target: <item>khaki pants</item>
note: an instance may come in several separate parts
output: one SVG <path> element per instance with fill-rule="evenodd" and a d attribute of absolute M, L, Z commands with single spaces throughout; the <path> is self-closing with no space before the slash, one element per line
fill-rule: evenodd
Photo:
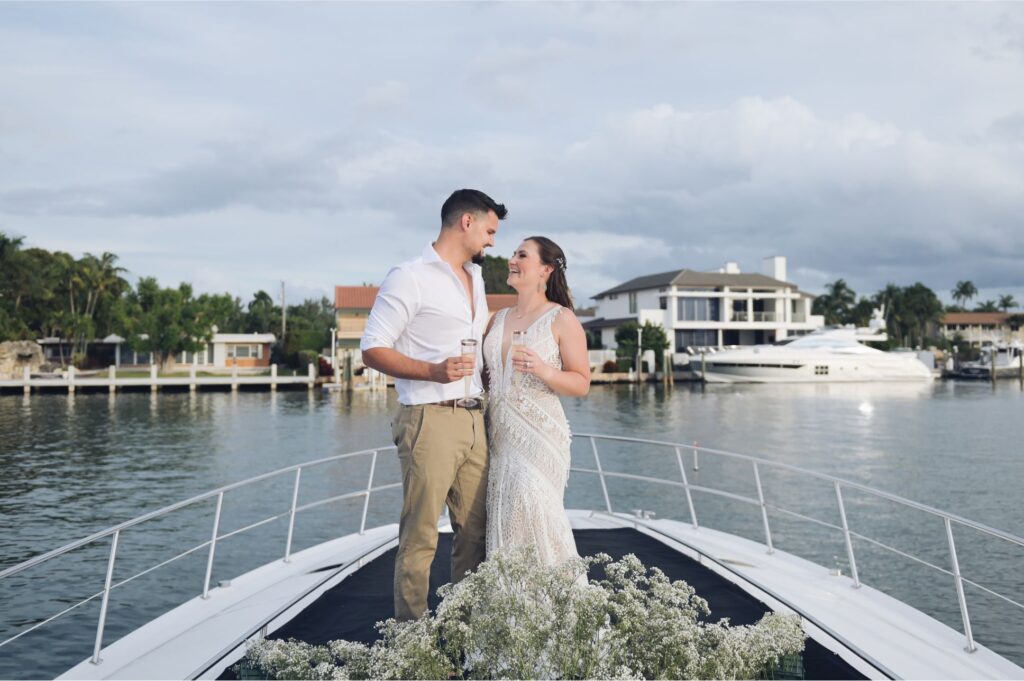
<path fill-rule="evenodd" d="M 482 411 L 431 405 L 403 406 L 391 425 L 401 467 L 404 499 L 400 522 L 399 545 L 394 574 L 394 603 L 396 620 L 408 620 L 420 617 L 427 609 L 430 567 L 436 552 L 438 537 L 437 523 L 444 504 L 448 505 L 454 536 L 451 559 L 452 581 L 458 581 L 485 559 L 487 464 L 487 445 Z"/>

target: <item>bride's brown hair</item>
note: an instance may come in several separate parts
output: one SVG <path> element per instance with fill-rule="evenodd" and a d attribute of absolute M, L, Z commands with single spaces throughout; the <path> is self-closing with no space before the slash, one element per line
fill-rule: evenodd
<path fill-rule="evenodd" d="M 540 236 L 530 236 L 525 240 L 534 242 L 537 246 L 540 260 L 543 264 L 553 267 L 553 271 L 547 282 L 546 295 L 548 299 L 570 310 L 574 310 L 573 300 L 567 282 L 565 272 L 567 264 L 564 252 L 558 245 L 548 238 Z"/>

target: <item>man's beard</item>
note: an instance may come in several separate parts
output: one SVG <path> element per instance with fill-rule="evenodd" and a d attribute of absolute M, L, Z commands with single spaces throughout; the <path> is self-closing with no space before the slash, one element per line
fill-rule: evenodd
<path fill-rule="evenodd" d="M 485 256 L 484 251 L 481 251 L 475 255 L 471 259 L 471 263 L 478 265 L 483 265 L 485 261 Z"/>

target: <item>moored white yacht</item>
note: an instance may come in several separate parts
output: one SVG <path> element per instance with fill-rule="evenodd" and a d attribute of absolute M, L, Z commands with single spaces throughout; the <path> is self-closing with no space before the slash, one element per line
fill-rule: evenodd
<path fill-rule="evenodd" d="M 659 567 L 674 579 L 685 579 L 710 603 L 713 617 L 729 616 L 734 623 L 752 622 L 769 610 L 798 614 L 809 641 L 802 660 L 807 678 L 1023 678 L 1024 669 L 975 640 L 971 623 L 986 615 L 972 608 L 965 586 L 991 594 L 1022 609 L 1020 594 L 1004 595 L 961 572 L 956 541 L 995 540 L 1003 549 L 1024 547 L 1023 538 L 863 485 L 760 458 L 670 442 L 578 433 L 575 439 L 573 477 L 586 483 L 584 507 L 568 511 L 581 553 L 637 554 L 646 565 Z M 397 525 L 365 526 L 370 498 L 397 488 L 401 483 L 382 483 L 378 460 L 395 447 L 381 447 L 322 459 L 261 475 L 153 512 L 1 571 L 0 580 L 15 578 L 37 596 L 40 608 L 36 621 L 15 623 L 18 633 L 0 642 L 4 656 L 24 634 L 38 635 L 60 617 L 86 603 L 100 604 L 92 629 L 92 655 L 66 671 L 60 678 L 221 678 L 244 653 L 247 642 L 266 637 L 293 637 L 316 644 L 340 638 L 365 641 L 374 638 L 373 623 L 391 616 L 391 574 L 397 538 Z M 184 596 L 180 605 L 111 642 L 105 640 L 111 594 L 136 578 L 193 554 L 203 556 L 206 567 L 203 584 L 173 584 Z M 857 557 L 868 548 L 908 557 L 946 577 L 946 601 L 959 611 L 960 632 L 869 584 L 858 571 Z M 148 522 L 203 507 L 215 503 L 206 541 L 185 547 L 173 558 L 129 576 L 116 569 L 119 545 Z M 946 560 L 937 565 L 858 531 L 860 504 L 849 500 L 860 495 L 939 521 L 938 538 L 947 548 Z M 110 552 L 102 589 L 82 602 L 62 599 L 45 576 L 33 581 L 33 572 L 91 544 Z M 276 521 L 288 534 L 275 560 L 228 580 L 210 581 L 217 557 L 238 547 L 224 541 Z M 357 532 L 292 552 L 296 526 L 306 512 L 348 500 L 361 504 Z M 781 549 L 783 520 L 825 529 L 845 551 L 845 574 Z M 288 489 L 290 508 L 260 508 L 262 519 L 230 532 L 220 525 L 224 500 L 274 481 Z M 360 475 L 352 491 L 309 501 L 302 481 L 317 480 L 328 466 L 343 461 L 365 461 L 370 479 Z M 836 520 L 810 517 L 791 501 L 815 484 L 833 497 Z M 723 531 L 722 502 L 730 515 L 749 517 L 759 537 Z M 717 483 L 707 472 L 715 460 L 742 472 L 748 492 L 736 492 L 737 477 Z M 445 582 L 450 525 L 441 517 L 442 536 L 435 582 Z M 620 468 L 619 460 L 627 463 L 645 459 L 649 468 Z M 72 605 L 55 614 L 43 610 L 55 601 Z M 1020 565 L 1004 565 L 1007 571 L 1018 572 Z M 34 677 L 32 668 L 17 676 Z"/>
<path fill-rule="evenodd" d="M 933 379 L 932 371 L 912 353 L 888 353 L 864 344 L 871 342 L 881 342 L 887 339 L 881 312 L 877 309 L 869 327 L 828 327 L 803 336 L 788 338 L 771 345 L 762 345 L 718 352 L 711 355 L 691 358 L 691 369 L 706 382 L 719 383 L 749 382 L 762 383 L 805 383 L 899 381 L 929 381 Z"/>

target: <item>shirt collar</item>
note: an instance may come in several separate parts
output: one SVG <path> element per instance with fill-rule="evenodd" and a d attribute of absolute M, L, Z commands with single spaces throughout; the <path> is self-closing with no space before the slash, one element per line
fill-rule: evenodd
<path fill-rule="evenodd" d="M 435 264 L 440 263 L 447 267 L 447 263 L 441 259 L 439 255 L 436 251 L 432 242 L 428 242 L 421 254 L 422 261 L 426 264 Z M 463 266 L 466 271 L 472 274 L 477 270 L 482 270 L 481 266 L 475 264 L 468 260 Z"/>

